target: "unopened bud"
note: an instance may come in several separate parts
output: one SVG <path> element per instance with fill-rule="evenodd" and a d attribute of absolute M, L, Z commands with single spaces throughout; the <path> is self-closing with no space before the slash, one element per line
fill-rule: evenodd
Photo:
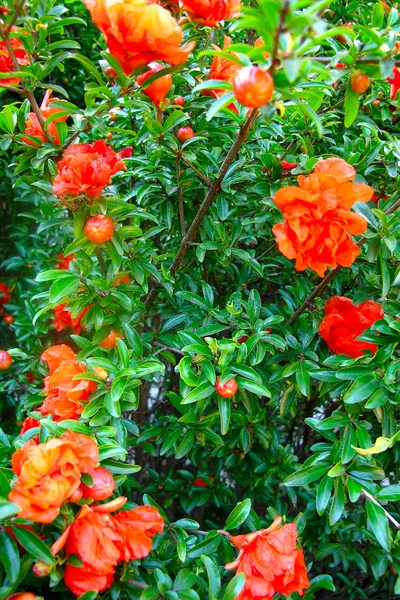
<path fill-rule="evenodd" d="M 108 373 L 105 369 L 100 367 L 96 367 L 94 370 L 94 375 L 104 380 L 107 379 L 108 375 Z"/>
<path fill-rule="evenodd" d="M 45 561 L 38 561 L 33 567 L 33 572 L 35 576 L 40 578 L 48 576 L 52 569 L 52 565 L 44 562 Z"/>

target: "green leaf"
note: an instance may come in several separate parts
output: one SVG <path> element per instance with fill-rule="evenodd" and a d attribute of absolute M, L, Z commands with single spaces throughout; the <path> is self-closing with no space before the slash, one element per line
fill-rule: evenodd
<path fill-rule="evenodd" d="M 215 532 L 211 532 L 206 539 L 194 545 L 187 553 L 188 557 L 192 559 L 197 558 L 204 554 L 209 555 L 217 549 L 221 541 L 221 535 Z"/>
<path fill-rule="evenodd" d="M 211 558 L 205 555 L 201 555 L 201 559 L 205 566 L 207 572 L 209 584 L 208 591 L 209 596 L 210 600 L 217 600 L 221 586 L 221 579 L 219 573 L 218 568 L 214 562 Z"/>
<path fill-rule="evenodd" d="M 223 600 L 234 600 L 239 594 L 242 590 L 244 586 L 246 578 L 243 572 L 238 574 L 234 576 L 227 586 L 224 595 Z"/>
<path fill-rule="evenodd" d="M 391 547 L 391 543 L 388 519 L 383 508 L 372 502 L 371 500 L 367 499 L 366 504 L 366 508 L 368 520 L 368 523 L 378 542 L 387 552 L 390 552 Z"/>
<path fill-rule="evenodd" d="M 345 497 L 344 490 L 341 478 L 339 477 L 334 480 L 334 485 L 335 489 L 333 498 L 329 514 L 329 524 L 332 526 L 338 522 L 343 512 L 345 503 Z"/>
<path fill-rule="evenodd" d="M 229 429 L 231 414 L 231 406 L 232 404 L 231 399 L 221 398 L 223 397 L 218 396 L 218 406 L 220 418 L 221 426 L 221 435 L 225 435 L 228 433 Z"/>
<path fill-rule="evenodd" d="M 345 113 L 344 124 L 346 128 L 350 127 L 356 119 L 358 112 L 360 100 L 360 95 L 351 89 L 351 78 L 349 78 L 345 93 Z"/>
<path fill-rule="evenodd" d="M 319 515 L 323 515 L 328 505 L 333 487 L 333 479 L 326 474 L 322 479 L 319 485 L 317 490 L 316 503 L 316 509 Z"/>
<path fill-rule="evenodd" d="M 98 596 L 98 592 L 96 591 L 89 591 L 85 592 L 78 597 L 77 600 L 95 600 Z"/>
<path fill-rule="evenodd" d="M 189 119 L 189 116 L 184 113 L 180 110 L 176 110 L 170 114 L 163 125 L 163 129 L 165 133 L 169 131 L 183 122 Z"/>
<path fill-rule="evenodd" d="M 20 511 L 20 507 L 10 502 L 0 499 L 0 522 L 3 521 L 16 514 Z"/>
<path fill-rule="evenodd" d="M 219 99 L 214 102 L 208 110 L 206 114 L 206 120 L 209 121 L 221 110 L 226 107 L 233 102 L 234 98 L 233 92 L 228 92 L 222 95 Z"/>
<path fill-rule="evenodd" d="M 185 383 L 189 386 L 194 387 L 198 385 L 198 378 L 192 370 L 191 365 L 192 367 L 192 360 L 189 356 L 184 356 L 181 360 L 178 365 L 178 369 L 181 377 Z"/>
<path fill-rule="evenodd" d="M 54 304 L 58 304 L 61 300 L 72 293 L 76 291 L 80 284 L 80 281 L 78 277 L 70 274 L 68 277 L 66 276 L 59 279 L 54 282 L 51 287 L 49 297 L 49 301 Z"/>
<path fill-rule="evenodd" d="M 212 386 L 208 381 L 201 384 L 189 393 L 186 397 L 182 399 L 181 404 L 187 404 L 195 402 L 211 396 L 215 392 L 215 388 L 216 387 Z"/>
<path fill-rule="evenodd" d="M 188 430 L 185 434 L 177 450 L 176 455 L 176 459 L 179 459 L 186 455 L 190 451 L 194 444 L 195 436 L 195 431 L 193 430 Z"/>
<path fill-rule="evenodd" d="M 140 338 L 135 329 L 128 324 L 123 322 L 122 327 L 124 331 L 126 339 L 129 345 L 134 351 L 137 356 L 140 357 L 143 355 L 143 346 Z"/>
<path fill-rule="evenodd" d="M 305 396 L 308 396 L 310 392 L 310 376 L 306 367 L 303 361 L 298 363 L 299 364 L 296 370 L 296 378 L 297 384 L 299 388 L 300 393 Z"/>
<path fill-rule="evenodd" d="M 12 583 L 16 582 L 19 573 L 20 565 L 20 558 L 17 546 L 7 531 L 0 531 L 0 562 L 3 566 L 9 580 Z"/>
<path fill-rule="evenodd" d="M 236 506 L 226 519 L 225 529 L 229 530 L 231 529 L 235 529 L 241 525 L 245 521 L 249 514 L 251 509 L 251 500 L 248 498 L 240 502 Z"/>
<path fill-rule="evenodd" d="M 322 475 L 325 475 L 330 468 L 330 465 L 323 465 L 317 464 L 307 467 L 303 468 L 296 472 L 290 475 L 284 480 L 283 484 L 290 487 L 297 486 L 301 486 L 306 485 L 316 480 L 321 478 Z"/>
<path fill-rule="evenodd" d="M 246 379 L 242 377 L 237 377 L 236 380 L 240 389 L 245 389 L 255 394 L 260 397 L 266 396 L 267 397 L 271 397 L 270 391 L 260 383 Z"/>
<path fill-rule="evenodd" d="M 375 496 L 378 500 L 383 501 L 390 501 L 395 502 L 400 500 L 400 484 L 396 484 L 394 485 L 386 486 L 379 491 Z"/>
<path fill-rule="evenodd" d="M 54 564 L 55 560 L 53 556 L 50 551 L 49 547 L 37 536 L 32 532 L 26 529 L 18 527 L 15 527 L 13 531 L 15 536 L 17 540 L 29 553 L 34 559 L 41 560 L 48 564 Z"/>
<path fill-rule="evenodd" d="M 355 381 L 353 383 L 343 396 L 343 401 L 349 404 L 354 404 L 362 401 L 368 399 L 377 389 L 380 383 L 371 375 L 361 377 Z"/>

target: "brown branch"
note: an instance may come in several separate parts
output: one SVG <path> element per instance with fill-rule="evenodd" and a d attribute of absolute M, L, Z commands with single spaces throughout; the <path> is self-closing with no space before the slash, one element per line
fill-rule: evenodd
<path fill-rule="evenodd" d="M 24 80 L 21 81 L 23 92 L 22 92 L 28 100 L 36 116 L 45 136 L 47 142 L 53 145 L 53 139 L 45 128 L 44 125 L 44 120 L 37 102 L 33 92 L 27 90 Z M 0 37 L 4 42 L 13 64 L 15 71 L 19 71 L 20 66 L 10 42 L 9 37 L 9 31 L 4 29 L 3 24 L 0 19 Z"/>
<path fill-rule="evenodd" d="M 11 86 L 7 84 L 0 83 L 0 88 L 4 89 L 11 92 L 17 93 L 23 95 L 24 93 L 22 90 L 13 86 Z"/>
<path fill-rule="evenodd" d="M 21 0 L 19 4 L 17 6 L 14 13 L 13 17 L 11 21 L 7 27 L 6 32 L 7 36 L 11 31 L 11 29 L 15 23 L 19 16 L 22 8 L 24 4 L 25 0 Z"/>
<path fill-rule="evenodd" d="M 196 235 L 197 231 L 215 198 L 220 189 L 221 184 L 237 153 L 251 130 L 258 115 L 258 109 L 253 109 L 246 121 L 241 127 L 233 144 L 221 166 L 218 177 L 212 183 L 199 209 L 182 241 L 177 254 L 170 268 L 171 275 L 174 275 L 177 270 L 181 265 L 190 243 Z M 149 293 L 145 303 L 145 308 L 148 313 L 158 294 L 157 288 L 153 287 Z"/>
<path fill-rule="evenodd" d="M 66 139 L 66 141 L 62 147 L 62 152 L 64 152 L 75 140 L 82 132 L 83 131 L 79 130 L 73 133 L 67 141 Z"/>
<path fill-rule="evenodd" d="M 126 580 L 125 583 L 131 586 L 142 589 L 147 589 L 149 586 L 146 584 L 138 581 L 130 580 Z"/>
<path fill-rule="evenodd" d="M 177 155 L 180 159 L 183 162 L 196 173 L 201 180 L 209 187 L 211 186 L 211 181 L 198 170 L 182 153 L 181 155 L 181 151 L 175 151 Z"/>
<path fill-rule="evenodd" d="M 279 45 L 280 37 L 285 29 L 285 20 L 290 8 L 290 2 L 287 0 L 285 0 L 281 9 L 280 14 L 279 23 L 275 33 L 272 54 L 272 59 L 271 66 L 269 70 L 272 78 L 274 74 L 279 61 L 279 56 L 278 58 L 279 50 Z"/>
<path fill-rule="evenodd" d="M 344 267 L 339 266 L 322 279 L 322 280 L 315 288 L 313 291 L 301 305 L 290 318 L 285 325 L 289 326 L 303 313 L 312 302 L 325 288 L 332 280 L 336 274 L 340 272 Z M 393 205 L 384 212 L 385 215 L 389 215 L 394 213 L 400 206 L 400 197 Z M 368 238 L 363 237 L 357 242 L 357 246 L 361 247 Z"/>
<path fill-rule="evenodd" d="M 107 277 L 108 269 L 105 261 L 100 248 L 97 246 L 96 245 L 95 252 L 95 253 L 102 271 L 106 279 Z"/>
<path fill-rule="evenodd" d="M 179 214 L 180 218 L 181 229 L 182 237 L 186 236 L 186 229 L 184 211 L 183 198 L 182 189 L 179 182 L 180 176 L 180 160 L 179 155 L 176 158 L 176 173 L 178 189 Z"/>

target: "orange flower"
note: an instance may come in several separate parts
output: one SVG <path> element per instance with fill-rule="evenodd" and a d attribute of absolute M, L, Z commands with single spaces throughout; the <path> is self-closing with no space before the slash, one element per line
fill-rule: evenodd
<path fill-rule="evenodd" d="M 325 315 L 321 323 L 319 330 L 319 334 L 326 342 L 332 351 L 339 354 L 344 354 L 352 358 L 356 358 L 364 355 L 365 350 L 369 350 L 374 354 L 377 350 L 376 344 L 362 341 L 357 339 L 360 335 L 374 323 L 383 317 L 384 312 L 381 306 L 377 303 L 373 301 L 366 301 L 357 306 L 354 305 L 352 300 L 348 298 L 339 296 L 333 296 L 326 304 L 324 309 Z"/>
<path fill-rule="evenodd" d="M 42 142 L 46 142 L 46 137 L 35 113 L 32 112 L 28 114 L 28 118 L 25 122 L 26 127 L 24 133 L 37 138 Z M 44 120 L 64 110 L 61 108 L 49 106 L 55 102 L 60 102 L 59 98 L 50 99 L 53 90 L 48 89 L 43 99 L 40 107 L 40 111 Z M 57 118 L 48 125 L 47 130 L 51 137 L 52 137 L 55 144 L 59 144 L 60 142 L 56 126 L 56 122 L 65 122 L 69 115 L 65 115 Z M 36 147 L 40 147 L 38 143 L 27 138 L 22 137 L 25 144 Z"/>
<path fill-rule="evenodd" d="M 113 517 L 116 528 L 122 538 L 122 543 L 119 545 L 121 553 L 120 559 L 128 562 L 131 560 L 137 560 L 148 555 L 152 547 L 152 539 L 158 533 L 162 533 L 164 525 L 163 519 L 155 507 L 149 506 L 140 506 L 133 509 L 125 511 L 121 511 Z"/>
<path fill-rule="evenodd" d="M 227 58 L 219 56 L 213 56 L 212 63 L 207 80 L 216 80 L 225 81 L 231 83 L 238 72 L 242 68 L 241 65 Z M 213 89 L 202 90 L 202 95 L 211 96 L 217 99 L 228 92 L 225 90 Z M 224 36 L 224 49 L 229 48 L 231 40 L 228 36 Z M 237 113 L 238 111 L 233 103 L 227 107 Z M 218 52 L 222 49 L 212 43 L 212 48 Z M 236 53 L 232 53 L 233 56 L 237 56 Z"/>
<path fill-rule="evenodd" d="M 63 330 L 70 326 L 71 326 L 73 333 L 79 335 L 80 331 L 85 328 L 81 323 L 82 318 L 86 314 L 90 307 L 90 306 L 85 307 L 77 317 L 72 317 L 71 312 L 72 311 L 64 310 L 68 303 L 66 302 L 59 305 L 54 308 L 55 312 L 53 323 L 55 328 L 58 332 Z"/>
<path fill-rule="evenodd" d="M 180 8 L 188 13 L 189 18 L 206 26 L 213 27 L 218 27 L 218 23 L 223 20 L 237 18 L 240 13 L 240 0 L 180 0 Z"/>
<path fill-rule="evenodd" d="M 20 435 L 24 434 L 27 431 L 33 428 L 40 427 L 40 421 L 37 420 L 32 417 L 26 417 L 22 424 L 21 430 L 20 431 Z"/>
<path fill-rule="evenodd" d="M 27 54 L 22 42 L 16 37 L 10 37 L 10 43 L 19 66 L 29 65 L 29 60 Z M 0 41 L 0 72 L 5 73 L 12 72 L 16 70 L 14 66 L 5 43 L 4 41 Z M 15 85 L 20 81 L 18 77 L 11 77 L 9 78 L 1 79 L 2 84 Z M 12 27 L 10 31 L 16 32 L 21 29 L 17 27 Z"/>
<path fill-rule="evenodd" d="M 154 82 L 142 89 L 143 94 L 149 97 L 152 102 L 158 107 L 160 103 L 164 101 L 167 94 L 172 86 L 172 78 L 170 73 L 159 78 Z M 142 86 L 148 78 L 165 69 L 164 67 L 157 63 L 153 62 L 149 64 L 150 70 L 138 76 L 137 81 L 138 85 Z"/>
<path fill-rule="evenodd" d="M 135 69 L 156 60 L 162 60 L 174 65 L 183 64 L 195 46 L 195 41 L 181 47 L 182 39 L 182 30 L 170 12 L 157 4 L 146 4 L 146 0 L 84 0 L 95 24 L 105 37 L 110 52 L 120 63 L 124 71 L 128 75 Z"/>
<path fill-rule="evenodd" d="M 353 167 L 340 158 L 333 157 L 317 163 L 313 172 L 308 178 L 302 175 L 298 176 L 299 188 L 292 186 L 281 188 L 274 197 L 274 202 L 283 211 L 284 222 L 275 225 L 272 229 L 277 241 L 279 250 L 289 259 L 296 259 L 296 269 L 303 272 L 307 267 L 316 271 L 319 276 L 323 277 L 328 267 L 334 269 L 338 264 L 349 268 L 360 253 L 360 248 L 355 245 L 350 235 L 361 235 L 366 229 L 367 223 L 361 215 L 349 211 L 354 202 L 368 202 L 373 194 L 373 189 L 366 185 L 351 182 L 356 173 Z"/>
<path fill-rule="evenodd" d="M 111 147 L 107 146 L 103 140 L 98 140 L 92 144 L 74 144 L 68 147 L 64 154 L 63 159 L 58 162 L 58 173 L 55 178 L 53 184 L 53 192 L 60 197 L 64 197 L 68 195 L 76 196 L 80 194 L 85 194 L 91 198 L 95 198 L 99 197 L 105 186 L 112 182 L 111 177 L 119 171 L 126 171 L 126 166 L 120 154 L 115 152 Z"/>
<path fill-rule="evenodd" d="M 397 93 L 400 88 L 400 69 L 397 67 L 393 67 L 392 77 L 386 79 L 391 84 L 390 97 L 392 100 L 396 100 Z"/>
<path fill-rule="evenodd" d="M 67 345 L 60 345 L 51 347 L 42 354 L 41 358 L 46 362 L 50 369 L 50 375 L 45 378 L 45 393 L 47 396 L 41 407 L 36 409 L 44 415 L 51 415 L 56 422 L 68 419 L 78 419 L 83 409 L 82 403 L 88 400 L 89 396 L 96 388 L 96 383 L 85 379 L 79 380 L 73 380 L 74 376 L 87 372 L 85 366 L 76 362 L 76 355 Z"/>
<path fill-rule="evenodd" d="M 72 253 L 65 257 L 63 253 L 60 253 L 57 258 L 57 267 L 55 268 L 62 270 L 69 270 L 69 266 L 71 261 L 75 258 L 75 255 Z"/>
<path fill-rule="evenodd" d="M 76 596 L 90 590 L 103 591 L 111 585 L 114 579 L 114 573 L 118 562 L 134 560 L 147 556 L 152 547 L 152 538 L 163 531 L 164 522 L 156 508 L 149 506 L 143 506 L 127 511 L 122 511 L 115 515 L 107 514 L 114 508 L 110 502 L 110 509 L 105 505 L 84 507 L 68 530 L 65 548 L 66 557 L 72 554 L 79 556 L 83 563 L 82 568 L 67 564 L 64 578 L 64 582 Z"/>
<path fill-rule="evenodd" d="M 237 570 L 237 573 L 245 573 L 246 579 L 244 587 L 235 600 L 271 600 L 275 593 L 289 595 L 296 591 L 301 597 L 304 591 L 310 586 L 305 565 L 303 551 L 296 549 L 297 532 L 295 523 L 286 524 L 281 527 L 282 517 L 278 517 L 269 528 L 245 535 L 232 536 L 231 541 L 239 550 L 239 555 L 235 561 L 226 565 L 225 568 L 229 570 Z"/>
<path fill-rule="evenodd" d="M 39 523 L 51 523 L 59 514 L 61 505 L 67 500 L 80 485 L 80 478 L 82 473 L 87 473 L 95 467 L 98 461 L 98 445 L 92 438 L 68 430 L 59 439 L 55 438 L 46 443 L 38 444 L 32 439 L 14 453 L 12 459 L 12 468 L 18 479 L 9 495 L 9 500 L 22 509 L 18 514 L 19 518 L 30 519 Z"/>

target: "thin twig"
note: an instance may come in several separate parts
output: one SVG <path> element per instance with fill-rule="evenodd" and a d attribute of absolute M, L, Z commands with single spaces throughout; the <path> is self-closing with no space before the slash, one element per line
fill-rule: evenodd
<path fill-rule="evenodd" d="M 279 61 L 279 45 L 280 37 L 285 29 L 285 22 L 286 16 L 290 8 L 290 1 L 286 0 L 285 1 L 280 12 L 279 23 L 275 33 L 273 48 L 272 53 L 272 59 L 271 66 L 269 70 L 272 78 L 274 74 Z"/>
<path fill-rule="evenodd" d="M 167 345 L 162 344 L 158 342 L 152 342 L 153 345 L 160 348 L 155 354 L 154 352 L 154 356 L 164 351 L 168 350 L 173 352 L 182 356 L 185 356 L 185 353 L 180 350 Z"/>
<path fill-rule="evenodd" d="M 4 89 L 8 91 L 20 94 L 20 95 L 24 95 L 24 92 L 20 89 L 10 85 L 6 84 L 0 83 L 0 88 Z"/>
<path fill-rule="evenodd" d="M 108 270 L 103 256 L 101 250 L 98 246 L 96 246 L 95 251 L 95 253 L 102 271 L 104 276 L 107 277 Z"/>
<path fill-rule="evenodd" d="M 325 288 L 332 280 L 336 274 L 340 272 L 344 267 L 339 266 L 322 279 L 322 280 L 314 289 L 313 291 L 295 312 L 290 318 L 285 325 L 289 326 L 305 311 L 310 304 Z M 384 214 L 387 215 L 393 214 L 400 206 L 400 198 L 395 202 L 393 203 L 391 207 L 384 211 Z M 357 242 L 357 246 L 361 247 L 368 238 L 363 237 Z"/>
<path fill-rule="evenodd" d="M 384 512 L 387 518 L 394 524 L 396 528 L 400 530 L 400 523 L 387 511 L 386 510 L 371 494 L 364 489 L 362 489 L 362 492 L 364 496 L 377 506 L 379 506 Z"/>
<path fill-rule="evenodd" d="M 209 187 L 211 186 L 211 181 L 199 171 L 199 169 L 192 164 L 181 152 L 182 151 L 177 151 L 176 154 L 179 155 L 180 160 L 183 162 L 196 173 L 201 180 Z"/>
<path fill-rule="evenodd" d="M 19 4 L 16 8 L 12 19 L 8 26 L 7 25 L 6 34 L 8 35 L 11 31 L 12 28 L 19 16 L 22 8 L 24 4 L 25 0 L 21 0 Z"/>
<path fill-rule="evenodd" d="M 176 256 L 169 270 L 173 276 L 182 263 L 185 255 L 189 247 L 189 243 L 193 240 L 203 220 L 220 189 L 221 184 L 238 151 L 248 136 L 258 115 L 258 109 L 253 109 L 246 121 L 241 127 L 234 142 L 225 159 L 220 169 L 217 179 L 213 181 L 199 209 L 182 241 Z M 144 305 L 147 313 L 158 295 L 158 289 L 154 286 L 150 291 Z"/>
<path fill-rule="evenodd" d="M 79 130 L 73 133 L 67 141 L 66 139 L 66 141 L 62 147 L 62 152 L 64 152 L 75 140 L 82 132 L 83 131 Z"/>
<path fill-rule="evenodd" d="M 179 182 L 180 176 L 180 160 L 179 155 L 176 158 L 176 173 L 178 189 L 178 194 L 179 212 L 182 236 L 183 238 L 186 234 L 185 218 L 184 213 L 183 196 L 182 189 Z"/>
<path fill-rule="evenodd" d="M 142 589 L 146 589 L 150 586 L 146 584 L 145 583 L 133 580 L 127 580 L 123 583 L 125 583 L 133 587 L 139 588 Z"/>

